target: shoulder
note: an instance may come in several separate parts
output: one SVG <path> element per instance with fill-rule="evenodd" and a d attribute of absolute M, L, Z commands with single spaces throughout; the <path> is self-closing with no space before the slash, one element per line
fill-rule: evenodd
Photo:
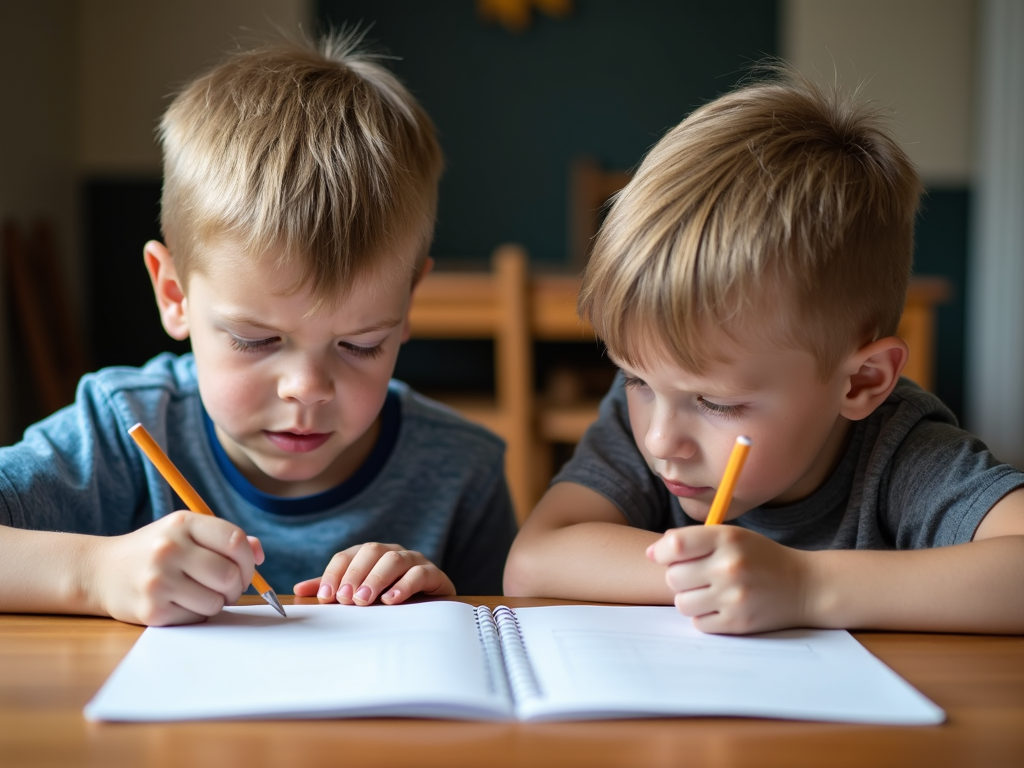
<path fill-rule="evenodd" d="M 867 434 L 876 454 L 888 456 L 894 461 L 922 455 L 939 456 L 950 451 L 958 451 L 963 446 L 981 444 L 977 438 L 960 427 L 955 416 L 939 398 L 906 379 L 901 379 L 891 395 L 874 413 L 865 420 L 868 424 Z"/>
<path fill-rule="evenodd" d="M 879 499 L 879 513 L 886 521 L 892 541 L 899 548 L 949 545 L 970 540 L 981 519 L 996 502 L 1011 490 L 1024 485 L 1024 473 L 994 457 L 981 439 L 960 427 L 951 411 L 936 397 L 902 379 L 897 388 L 876 414 L 868 417 L 867 440 L 863 446 L 857 476 L 864 488 Z"/>
<path fill-rule="evenodd" d="M 125 393 L 153 391 L 165 392 L 171 395 L 191 395 L 198 391 L 194 360 L 191 353 L 179 356 L 163 352 L 140 367 L 118 366 L 104 368 L 83 377 L 80 383 L 80 387 L 99 390 L 110 395 Z"/>
<path fill-rule="evenodd" d="M 505 444 L 503 440 L 485 427 L 470 421 L 450 407 L 417 393 L 403 382 L 392 380 L 388 389 L 398 397 L 401 408 L 402 423 L 400 440 L 417 448 L 428 451 L 439 459 L 443 454 L 454 452 L 464 455 L 485 457 L 491 460 L 504 457 Z"/>
<path fill-rule="evenodd" d="M 140 421 L 147 423 L 162 422 L 166 419 L 173 421 L 177 412 L 190 406 L 199 396 L 194 360 L 191 354 L 179 356 L 164 352 L 140 367 L 121 366 L 104 368 L 83 377 L 79 383 L 73 408 L 78 414 L 78 418 L 89 418 L 93 420 L 106 420 L 110 414 L 125 427 Z"/>
<path fill-rule="evenodd" d="M 905 378 L 901 378 L 887 400 L 877 409 L 876 414 L 884 422 L 893 421 L 897 423 L 910 425 L 924 421 L 948 424 L 954 427 L 958 426 L 956 417 L 944 403 L 935 395 L 926 391 L 915 383 Z"/>

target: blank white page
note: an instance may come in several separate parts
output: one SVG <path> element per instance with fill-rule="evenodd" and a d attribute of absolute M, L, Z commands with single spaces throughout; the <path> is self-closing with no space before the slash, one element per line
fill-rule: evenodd
<path fill-rule="evenodd" d="M 510 718 L 509 702 L 492 691 L 472 606 L 453 602 L 433 602 L 408 605 L 359 607 L 335 605 L 287 606 L 288 619 L 281 618 L 270 606 L 230 607 L 203 624 L 166 628 L 148 628 L 84 711 L 89 719 L 133 721 L 261 717 L 314 717 L 391 715 L 480 719 Z"/>
<path fill-rule="evenodd" d="M 837 630 L 790 630 L 754 636 L 731 637 L 702 634 L 672 607 L 642 607 L 569 606 L 515 609 L 527 651 L 543 697 L 518 703 L 521 719 L 553 719 L 659 715 L 715 715 L 899 724 L 932 724 L 944 721 L 944 713 L 860 645 L 848 632 Z"/>

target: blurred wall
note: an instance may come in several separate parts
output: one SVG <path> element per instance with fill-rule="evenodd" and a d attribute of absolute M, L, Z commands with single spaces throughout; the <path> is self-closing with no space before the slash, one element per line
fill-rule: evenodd
<path fill-rule="evenodd" d="M 975 90 L 977 3 L 972 0 L 784 0 L 781 6 L 780 53 L 806 75 L 823 82 L 837 80 L 846 87 L 861 87 L 862 96 L 893 110 L 895 135 L 916 165 L 927 187 L 918 221 L 914 269 L 916 274 L 941 276 L 949 279 L 955 290 L 949 302 L 938 308 L 935 391 L 961 418 L 965 418 L 965 354 L 968 313 L 968 249 L 974 157 Z"/>
<path fill-rule="evenodd" d="M 979 18 L 979 65 L 977 83 L 977 148 L 972 216 L 969 282 L 971 309 L 968 328 L 969 352 L 967 359 L 969 424 L 997 455 L 1024 467 L 1024 345 L 1024 302 L 1020 301 L 1024 280 L 1024 4 L 1017 0 L 981 0 Z"/>
<path fill-rule="evenodd" d="M 173 88 L 202 69 L 232 45 L 276 29 L 288 31 L 322 22 L 372 24 L 369 36 L 401 58 L 391 63 L 437 119 L 449 164 L 443 183 L 436 253 L 444 259 L 484 259 L 495 243 L 509 238 L 523 241 L 537 260 L 559 263 L 565 252 L 566 159 L 578 151 L 588 151 L 610 166 L 629 167 L 669 127 L 696 105 L 731 87 L 748 63 L 764 54 L 779 53 L 808 73 L 866 84 L 864 93 L 896 109 L 898 134 L 929 185 L 918 233 L 917 271 L 950 275 L 959 291 L 940 314 L 939 393 L 959 412 L 962 399 L 967 221 L 972 185 L 976 4 L 970 0 L 735 0 L 713 3 L 690 0 L 576 0 L 573 16 L 558 20 L 534 11 L 531 27 L 519 35 L 480 20 L 472 1 L 428 2 L 405 0 L 185 0 L 175 3 L 140 3 L 127 0 L 53 0 L 0 4 L 0 87 L 5 119 L 0 120 L 0 215 L 46 215 L 58 223 L 68 276 L 98 364 L 137 363 L 168 343 L 160 329 L 139 255 L 144 240 L 158 233 L 159 155 L 152 132 Z M 0 437 L 11 437 L 12 416 L 4 375 L 0 380 Z M 2 348 L 7 334 L 0 334 L 0 371 L 10 373 Z"/>
<path fill-rule="evenodd" d="M 161 157 L 153 135 L 159 119 L 168 102 L 170 92 L 222 58 L 224 52 L 238 44 L 246 45 L 278 30 L 293 33 L 301 26 L 309 31 L 313 14 L 309 0 L 176 0 L 172 2 L 139 2 L 135 0 L 78 0 L 76 87 L 80 98 L 78 135 L 80 171 L 89 176 L 134 175 L 159 176 Z"/>
<path fill-rule="evenodd" d="M 567 261 L 567 211 L 569 164 L 574 157 L 587 153 L 612 170 L 635 166 L 649 147 L 697 106 L 732 88 L 753 61 L 777 52 L 777 3 L 773 0 L 574 0 L 572 14 L 558 19 L 533 10 L 529 27 L 517 33 L 481 18 L 473 0 L 449 0 L 443 3 L 414 0 L 319 0 L 317 13 L 323 25 L 364 29 L 369 43 L 397 58 L 388 63 L 416 95 L 435 122 L 448 164 L 441 181 L 438 218 L 433 251 L 438 260 L 485 262 L 497 242 L 514 241 L 525 245 L 533 261 L 562 264 Z"/>
<path fill-rule="evenodd" d="M 160 156 L 153 132 L 173 87 L 198 73 L 235 44 L 280 30 L 288 32 L 312 27 L 311 0 L 179 0 L 173 3 L 135 2 L 131 0 L 48 0 L 44 2 L 0 2 L 0 221 L 12 216 L 25 223 L 42 216 L 56 224 L 58 252 L 62 257 L 75 315 L 83 326 L 89 348 L 111 338 L 111 327 L 95 328 L 97 305 L 114 326 L 115 335 L 132 341 L 141 338 L 155 344 L 160 330 L 141 259 L 143 241 L 157 233 L 155 199 L 159 193 Z M 11 369 L 9 311 L 0 290 L 0 440 L 7 443 L 41 414 L 29 403 L 13 402 L 14 378 L 23 372 Z M 100 228 L 90 213 L 95 211 L 93 190 L 121 189 Z M 105 260 L 109 240 L 128 246 L 121 259 Z M 138 316 L 141 322 L 125 323 L 125 318 Z M 100 260 L 100 280 L 94 268 Z M 138 188 L 149 197 L 139 199 Z"/>
<path fill-rule="evenodd" d="M 895 134 L 930 187 L 963 187 L 970 183 L 973 165 L 972 130 L 973 126 L 976 4 L 973 0 L 785 0 L 782 5 L 781 53 L 801 71 L 821 81 L 830 82 L 837 78 L 846 85 L 863 84 L 862 96 L 891 108 L 896 113 Z"/>
<path fill-rule="evenodd" d="M 57 224 L 57 249 L 62 256 L 69 286 L 80 284 L 82 271 L 79 244 L 76 151 L 77 136 L 75 114 L 77 101 L 73 75 L 76 63 L 76 4 L 71 0 L 55 0 L 45 3 L 19 2 L 0 3 L 0 223 L 11 218 L 24 223 L 43 217 Z M 0 269 L 0 440 L 7 442 L 12 430 L 12 381 L 9 318 L 10 307 L 6 306 L 6 270 Z M 74 293 L 76 315 L 82 317 L 81 293 Z"/>

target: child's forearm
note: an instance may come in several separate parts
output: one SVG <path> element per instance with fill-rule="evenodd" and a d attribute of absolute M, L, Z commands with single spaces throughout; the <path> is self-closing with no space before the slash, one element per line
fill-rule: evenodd
<path fill-rule="evenodd" d="M 659 538 L 657 534 L 623 525 L 600 522 L 585 522 L 558 528 L 539 531 L 523 530 L 512 547 L 505 571 L 504 591 L 506 595 L 644 604 L 671 604 L 674 595 L 665 582 L 665 569 L 649 561 L 644 554 L 647 547 Z"/>
<path fill-rule="evenodd" d="M 809 577 L 806 624 L 819 627 L 956 632 L 1004 633 L 1024 634 L 1024 536 L 1002 536 L 950 547 L 911 551 L 827 551 L 806 553 Z"/>
<path fill-rule="evenodd" d="M 0 612 L 103 614 L 102 608 L 91 599 L 89 585 L 94 569 L 92 565 L 96 549 L 102 542 L 102 538 L 75 534 L 33 531 L 0 526 Z"/>

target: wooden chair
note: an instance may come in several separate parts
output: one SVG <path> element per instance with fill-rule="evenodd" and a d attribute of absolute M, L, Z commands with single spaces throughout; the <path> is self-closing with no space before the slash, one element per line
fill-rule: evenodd
<path fill-rule="evenodd" d="M 528 284 L 528 259 L 524 250 L 515 244 L 498 247 L 492 256 L 492 272 L 486 273 L 436 271 L 428 275 L 417 289 L 411 312 L 411 331 L 414 338 L 461 339 L 493 339 L 495 346 L 495 392 L 493 398 L 485 400 L 465 398 L 446 399 L 447 403 L 470 419 L 494 431 L 506 441 L 506 475 L 518 519 L 522 521 L 533 507 L 537 497 L 532 451 L 534 442 L 533 351 L 530 330 Z"/>
<path fill-rule="evenodd" d="M 569 183 L 569 251 L 571 263 L 580 271 L 585 266 L 593 238 L 596 234 L 603 219 L 604 207 L 609 199 L 630 181 L 629 172 L 605 170 L 593 157 L 584 156 L 576 159 L 570 164 Z"/>
<path fill-rule="evenodd" d="M 910 356 L 902 374 L 929 391 L 933 391 L 935 373 L 936 315 L 938 306 L 949 301 L 953 294 L 952 284 L 946 278 L 929 276 L 911 278 L 897 334 L 906 342 L 910 351 Z"/>
<path fill-rule="evenodd" d="M 29 232 L 15 220 L 6 220 L 3 226 L 3 257 L 8 285 L 7 290 L 14 316 L 14 329 L 20 338 L 30 368 L 33 388 L 38 393 L 39 405 L 47 415 L 73 402 L 78 379 L 88 370 L 88 358 L 84 350 L 85 339 L 71 316 L 65 281 L 57 263 L 52 227 L 46 222 L 36 222 Z"/>

